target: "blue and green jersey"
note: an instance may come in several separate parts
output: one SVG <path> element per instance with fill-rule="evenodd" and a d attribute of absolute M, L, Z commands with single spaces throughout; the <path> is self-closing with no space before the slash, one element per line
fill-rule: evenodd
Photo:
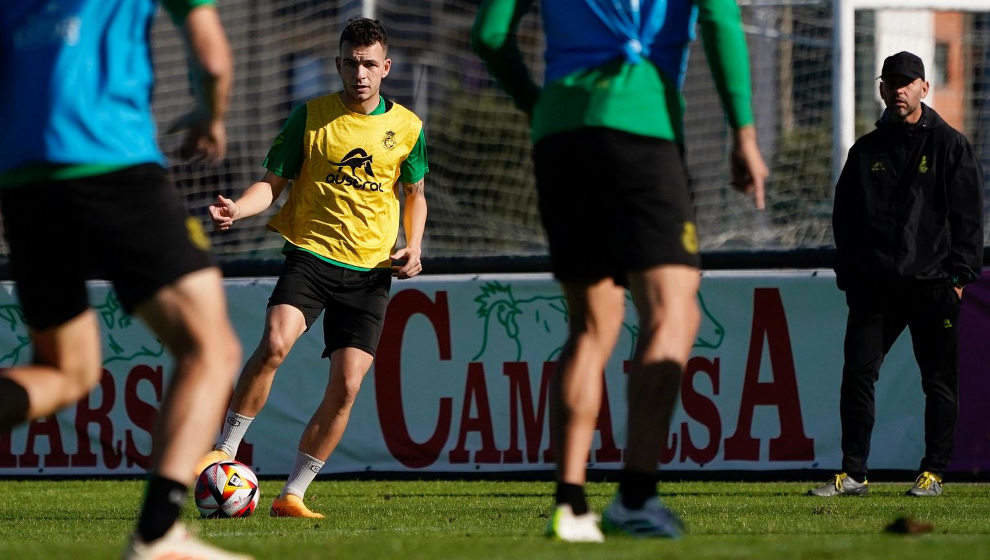
<path fill-rule="evenodd" d="M 538 87 L 524 64 L 514 38 L 517 27 L 534 0 L 485 0 L 480 8 L 472 33 L 472 43 L 502 87 L 508 91 L 518 107 L 532 115 L 533 141 L 557 132 L 589 126 L 604 127 L 683 143 L 684 101 L 680 91 L 686 70 L 689 43 L 694 38 L 695 25 L 700 25 L 709 64 L 731 126 L 737 128 L 753 123 L 748 55 L 738 6 L 734 0 L 541 0 L 541 14 L 546 40 L 544 87 Z"/>
<path fill-rule="evenodd" d="M 66 179 L 105 173 L 131 165 L 166 162 L 156 141 L 156 129 L 150 108 L 153 79 L 149 34 L 158 3 L 154 0 L 6 0 L 0 3 L 0 122 L 4 123 L 5 133 L 0 136 L 0 187 L 52 179 Z M 198 5 L 213 4 L 215 0 L 165 0 L 162 4 L 180 26 L 190 11 Z"/>

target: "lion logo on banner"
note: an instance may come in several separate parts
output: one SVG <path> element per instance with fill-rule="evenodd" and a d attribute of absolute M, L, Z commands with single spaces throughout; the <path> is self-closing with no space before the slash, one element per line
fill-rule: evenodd
<path fill-rule="evenodd" d="M 125 313 L 113 290 L 108 290 L 102 303 L 92 306 L 102 326 L 102 353 L 104 365 L 119 361 L 127 362 L 143 357 L 158 358 L 164 355 L 165 351 L 163 344 L 146 329 L 135 321 L 134 317 Z M 29 362 L 31 342 L 21 307 L 15 303 L 0 304 L 0 330 L 6 327 L 11 342 L 0 347 L 0 367 L 8 367 Z"/>
<path fill-rule="evenodd" d="M 476 313 L 484 322 L 481 346 L 471 361 L 476 361 L 485 354 L 495 337 L 506 337 L 515 348 L 514 362 L 522 358 L 525 341 L 533 342 L 545 339 L 549 333 L 560 333 L 554 338 L 561 342 L 552 348 L 544 360 L 549 362 L 559 356 L 567 328 L 567 304 L 563 295 L 538 295 L 523 299 L 515 298 L 511 285 L 493 281 L 482 284 L 481 293 L 473 299 L 478 306 Z M 702 323 L 693 347 L 715 349 L 721 346 L 725 336 L 724 327 L 708 309 L 700 291 L 698 295 L 699 306 L 702 313 Z M 623 320 L 622 328 L 629 336 L 628 352 L 629 360 L 633 358 L 639 333 L 639 325 Z M 632 305 L 631 297 L 627 290 L 626 295 L 627 305 Z"/>

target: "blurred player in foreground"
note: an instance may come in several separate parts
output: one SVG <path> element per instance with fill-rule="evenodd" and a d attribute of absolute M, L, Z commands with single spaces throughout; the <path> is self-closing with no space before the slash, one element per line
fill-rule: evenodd
<path fill-rule="evenodd" d="M 867 462 L 875 416 L 875 386 L 883 359 L 905 327 L 909 328 L 925 395 L 925 451 L 914 486 L 907 491 L 910 496 L 930 497 L 942 494 L 942 478 L 951 458 L 958 404 L 957 351 L 959 310 L 964 286 L 980 277 L 983 251 L 983 178 L 981 168 L 967 139 L 922 102 L 929 90 L 921 58 L 904 51 L 885 58 L 878 87 L 886 108 L 875 129 L 853 144 L 835 189 L 833 228 L 837 250 L 835 268 L 838 287 L 845 292 L 849 309 L 844 346 L 844 362 L 840 392 L 842 472 L 809 493 L 816 496 L 861 495 L 868 493 Z"/>
<path fill-rule="evenodd" d="M 677 537 L 682 530 L 679 519 L 659 501 L 656 487 L 658 458 L 678 396 L 681 377 L 701 319 L 695 298 L 700 282 L 698 246 L 683 157 L 683 100 L 679 91 L 695 19 L 700 23 L 715 81 L 734 133 L 731 167 L 734 187 L 753 196 L 758 208 L 763 208 L 763 184 L 767 171 L 757 146 L 750 105 L 749 65 L 739 9 L 732 0 L 620 0 L 542 0 L 541 15 L 547 43 L 545 84 L 542 89 L 533 82 L 516 45 L 515 30 L 533 0 L 486 0 L 481 6 L 472 34 L 473 45 L 500 83 L 531 120 L 540 211 L 547 232 L 554 275 L 561 282 L 569 310 L 569 333 L 553 383 L 551 423 L 558 466 L 556 506 L 548 525 L 548 534 L 561 540 L 599 542 L 604 538 L 584 496 L 585 469 L 600 405 L 603 369 L 615 344 L 624 316 L 624 287 L 629 286 L 640 320 L 640 339 L 628 381 L 628 435 L 619 491 L 604 513 L 604 527 L 640 536 Z"/>
<path fill-rule="evenodd" d="M 0 376 L 0 431 L 53 413 L 85 396 L 101 380 L 100 331 L 95 313 L 89 308 L 85 280 L 90 270 L 111 280 L 125 310 L 140 316 L 174 356 L 176 366 L 154 430 L 152 468 L 137 528 L 125 553 L 125 558 L 238 558 L 190 537 L 177 519 L 193 478 L 195 462 L 209 446 L 210 434 L 202 429 L 220 420 L 226 399 L 215 388 L 232 382 L 242 353 L 227 316 L 221 276 L 209 253 L 209 243 L 198 221 L 188 216 L 177 192 L 167 181 L 163 157 L 157 146 L 150 102 L 153 81 L 149 41 L 150 24 L 159 4 L 150 0 L 53 2 L 39 0 L 0 3 L 0 120 L 7 130 L 0 138 L 0 194 L 13 275 L 33 345 L 34 363 L 5 370 Z M 214 161 L 223 158 L 225 146 L 224 118 L 232 79 L 231 53 L 218 15 L 210 1 L 174 0 L 164 4 L 188 43 L 200 104 L 186 121 L 190 128 L 183 147 L 184 154 Z"/>
<path fill-rule="evenodd" d="M 234 456 L 246 431 L 267 400 L 277 370 L 298 338 L 309 329 L 324 310 L 325 357 L 330 357 L 329 381 L 322 400 L 303 432 L 292 472 L 270 511 L 273 516 L 323 518 L 303 503 L 305 492 L 342 437 L 363 378 L 371 366 L 380 336 L 393 273 L 402 280 L 421 273 L 420 253 L 427 212 L 423 178 L 428 170 L 422 121 L 409 110 L 379 95 L 380 85 L 391 69 L 386 32 L 378 21 L 363 18 L 350 21 L 341 34 L 336 64 L 344 90 L 314 99 L 293 110 L 263 162 L 268 171 L 261 180 L 251 185 L 236 202 L 221 196 L 210 209 L 215 225 L 223 231 L 237 221 L 268 209 L 292 179 L 288 200 L 267 225 L 285 237 L 285 265 L 268 304 L 265 328 L 260 343 L 244 367 L 214 451 L 204 457 L 199 468 Z M 394 252 L 400 219 L 399 182 L 405 195 L 402 214 L 407 246 Z"/>

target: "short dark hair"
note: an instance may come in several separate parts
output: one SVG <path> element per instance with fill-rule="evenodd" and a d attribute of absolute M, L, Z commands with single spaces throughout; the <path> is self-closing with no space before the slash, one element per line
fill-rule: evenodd
<path fill-rule="evenodd" d="M 355 46 L 370 46 L 376 43 L 381 43 L 383 47 L 387 49 L 387 33 L 381 22 L 375 19 L 365 18 L 354 18 L 349 20 L 341 34 L 339 45 L 340 49 L 345 41 L 350 43 Z"/>

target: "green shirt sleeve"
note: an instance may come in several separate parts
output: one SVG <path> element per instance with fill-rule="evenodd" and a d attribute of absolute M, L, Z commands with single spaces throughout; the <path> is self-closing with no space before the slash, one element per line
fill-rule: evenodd
<path fill-rule="evenodd" d="M 699 9 L 698 19 L 701 29 L 706 56 L 723 106 L 731 126 L 735 129 L 754 123 L 751 104 L 751 80 L 747 45 L 742 27 L 740 10 L 735 0 L 694 0 Z"/>
<path fill-rule="evenodd" d="M 175 24 L 181 26 L 190 12 L 197 7 L 205 5 L 214 5 L 216 0 L 162 0 L 162 5 L 169 14 Z"/>
<path fill-rule="evenodd" d="M 303 155 L 303 139 L 307 118 L 307 107 L 305 103 L 294 108 L 273 142 L 263 164 L 265 168 L 280 177 L 291 179 L 297 178 L 302 165 Z"/>
<path fill-rule="evenodd" d="M 427 156 L 425 133 L 421 127 L 419 138 L 410 153 L 400 166 L 400 174 L 399 181 L 403 183 L 415 183 L 422 179 L 429 170 Z"/>
<path fill-rule="evenodd" d="M 471 47 L 484 61 L 490 72 L 513 99 L 517 107 L 530 115 L 540 91 L 525 64 L 515 38 L 517 28 L 521 19 L 531 6 L 533 0 L 485 0 L 480 7 L 472 29 L 471 38 Z"/>

